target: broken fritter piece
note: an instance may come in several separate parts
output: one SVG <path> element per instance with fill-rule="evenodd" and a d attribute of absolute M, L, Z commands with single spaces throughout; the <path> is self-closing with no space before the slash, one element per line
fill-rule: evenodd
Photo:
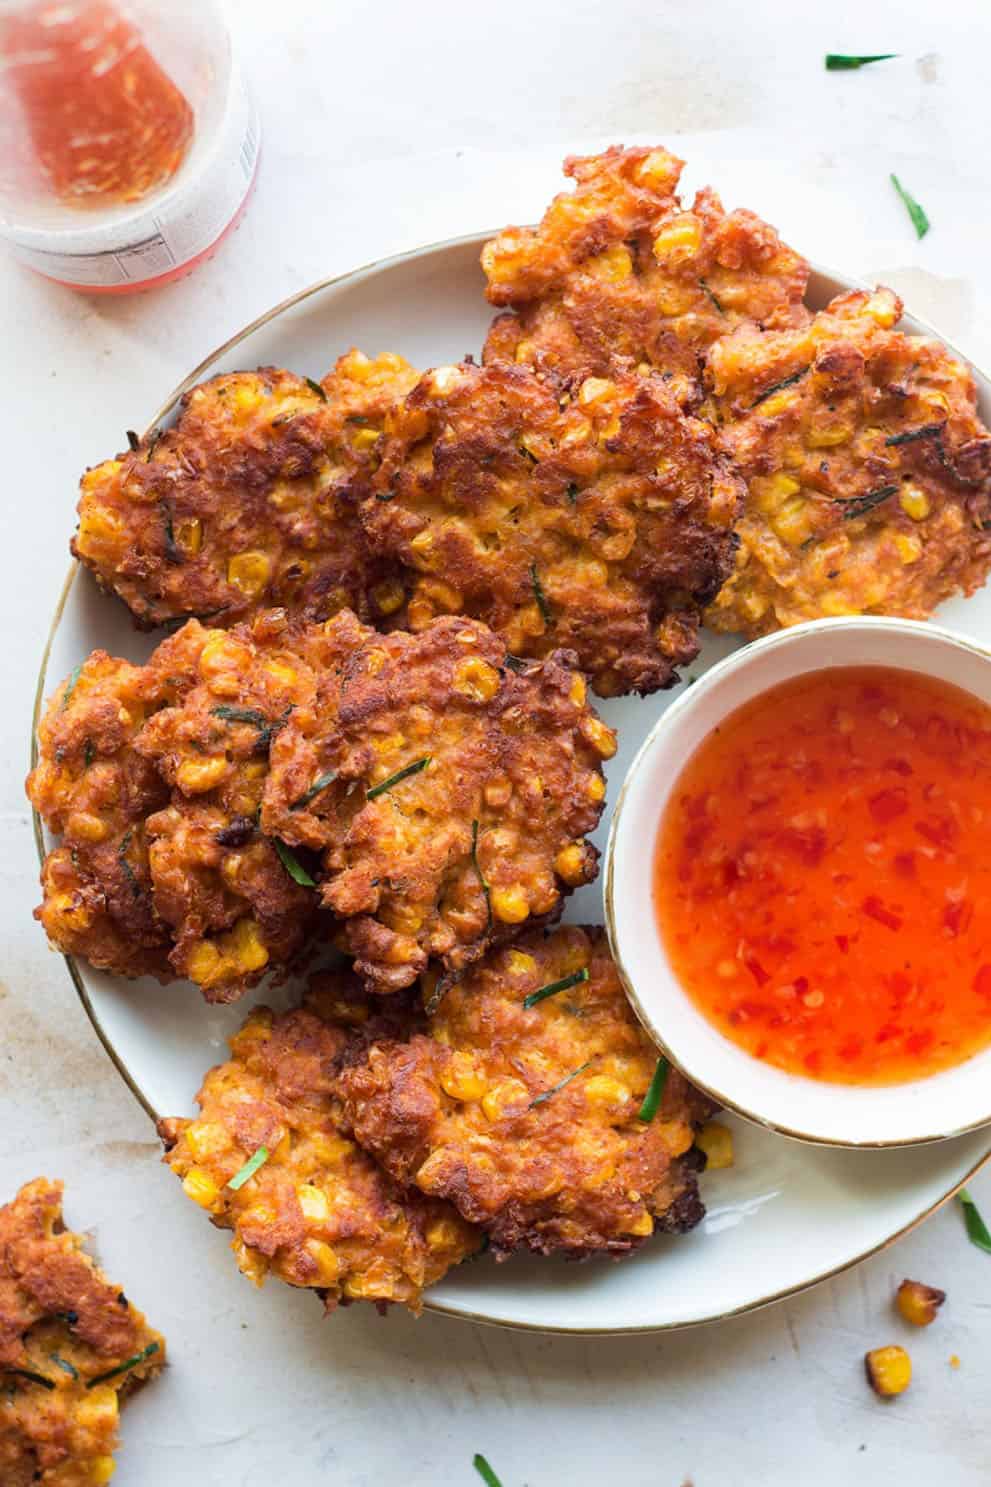
<path fill-rule="evenodd" d="M 120 1403 L 130 1392 L 159 1372 L 165 1360 L 165 1342 L 117 1286 L 112 1285 L 82 1248 L 83 1238 L 62 1228 L 62 1184 L 41 1177 L 24 1186 L 13 1201 L 0 1209 L 0 1376 L 5 1390 L 0 1416 L 0 1481 L 7 1487 L 47 1484 L 51 1487 L 102 1487 L 113 1475 Z"/>
<path fill-rule="evenodd" d="M 740 209 L 727 214 L 714 190 L 700 190 L 690 210 L 683 210 L 676 193 L 682 163 L 664 150 L 614 147 L 600 155 L 566 160 L 564 169 L 576 182 L 575 190 L 555 198 L 537 229 L 510 227 L 486 245 L 482 255 L 490 302 L 513 309 L 495 319 L 485 345 L 486 363 L 526 363 L 556 386 L 573 386 L 591 376 L 608 377 L 636 372 L 661 372 L 682 405 L 692 405 L 699 398 L 699 358 L 712 343 L 744 322 L 781 327 L 808 318 L 801 306 L 809 271 L 807 262 L 781 242 L 774 229 L 750 211 Z"/>
<path fill-rule="evenodd" d="M 371 991 L 390 992 L 411 985 L 433 961 L 445 977 L 455 976 L 491 943 L 515 933 L 527 921 L 557 914 L 565 893 L 596 876 L 598 853 L 585 839 L 599 821 L 606 789 L 600 764 L 615 751 L 615 737 L 588 705 L 585 683 L 570 652 L 554 652 L 541 663 L 525 664 L 508 657 L 503 642 L 478 622 L 451 617 L 440 618 L 420 633 L 376 634 L 345 611 L 324 628 L 332 656 L 318 683 L 314 705 L 298 707 L 273 742 L 261 817 L 265 834 L 321 855 L 322 901 L 342 919 L 341 942 Z"/>
<path fill-rule="evenodd" d="M 220 374 L 183 395 L 177 424 L 88 471 L 82 480 L 78 530 L 71 549 L 105 588 L 119 595 L 144 629 L 194 616 L 225 626 L 247 618 L 258 609 L 283 605 L 308 618 L 323 618 L 348 605 L 376 624 L 396 615 L 405 598 L 395 571 L 369 555 L 356 514 L 356 500 L 375 462 L 375 449 L 387 408 L 414 384 L 417 374 L 401 357 L 388 353 L 372 360 L 352 349 L 319 384 L 278 368 Z"/>
<path fill-rule="evenodd" d="M 699 608 L 715 596 L 732 567 L 735 545 L 732 528 L 744 490 L 704 423 L 683 414 L 658 378 L 589 379 L 561 402 L 528 368 L 465 364 L 433 370 L 389 416 L 373 493 L 361 512 L 376 547 L 417 571 L 407 612 L 409 628 L 418 632 L 438 613 L 465 613 L 496 629 L 515 655 L 542 657 L 560 647 L 569 648 L 599 694 L 648 693 L 674 683 L 678 666 L 697 655 Z"/>
<path fill-rule="evenodd" d="M 172 790 L 167 804 L 146 819 L 145 830 L 155 911 L 173 932 L 170 962 L 176 974 L 194 980 L 209 1001 L 233 1001 L 269 971 L 284 969 L 303 944 L 316 912 L 316 894 L 292 878 L 274 842 L 260 832 L 259 815 L 272 741 L 298 707 L 312 708 L 325 644 L 320 626 L 290 625 L 283 610 L 259 613 L 252 622 L 228 630 L 203 630 L 195 683 L 175 706 L 160 710 L 146 724 L 134 746 Z"/>
<path fill-rule="evenodd" d="M 712 347 L 708 357 L 709 411 L 719 423 L 726 448 L 748 482 L 736 570 L 707 611 L 706 622 L 714 629 L 756 636 L 802 621 L 835 615 L 890 614 L 926 619 L 938 603 L 956 593 L 969 594 L 984 581 L 991 566 L 991 437 L 977 415 L 975 385 L 969 369 L 937 341 L 894 329 L 903 309 L 895 293 L 883 288 L 841 294 L 804 328 L 770 333 L 744 328 Z"/>
<path fill-rule="evenodd" d="M 355 1300 L 401 1304 L 418 1313 L 424 1289 L 481 1246 L 481 1236 L 446 1203 L 399 1187 L 350 1137 L 334 1087 L 340 1060 L 363 1034 L 369 1008 L 350 978 L 332 975 L 302 1007 L 275 1017 L 268 1008 L 256 1008 L 231 1042 L 232 1059 L 209 1072 L 197 1099 L 202 1114 L 195 1120 L 171 1119 L 159 1122 L 169 1164 L 182 1180 L 185 1194 L 206 1210 L 218 1227 L 233 1230 L 232 1248 L 241 1271 L 260 1285 L 269 1272 L 295 1286 L 316 1289 L 328 1311 Z M 389 1028 L 402 1027 L 394 1013 Z"/>
<path fill-rule="evenodd" d="M 638 1118 L 659 1059 L 626 1000 L 602 930 L 567 926 L 527 935 L 509 947 L 493 951 L 447 991 L 426 1029 L 403 1040 L 369 1037 L 342 1073 L 340 1087 L 356 1138 L 398 1181 L 454 1203 L 464 1218 L 486 1230 L 498 1255 L 521 1247 L 578 1258 L 631 1251 L 653 1232 L 684 1232 L 703 1216 L 695 1174 L 704 1161 L 693 1149 L 694 1133 L 713 1107 L 672 1068 L 667 1075 L 659 1112 L 647 1122 Z"/>

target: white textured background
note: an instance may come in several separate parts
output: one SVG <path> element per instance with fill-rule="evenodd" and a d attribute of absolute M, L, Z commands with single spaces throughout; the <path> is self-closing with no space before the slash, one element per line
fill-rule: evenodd
<path fill-rule="evenodd" d="M 805 1296 L 744 1320 L 670 1337 L 583 1341 L 512 1334 L 436 1318 L 379 1317 L 358 1306 L 324 1324 L 310 1298 L 277 1285 L 256 1296 L 230 1264 L 225 1243 L 177 1193 L 144 1117 L 101 1052 L 63 971 L 32 921 L 37 871 L 22 783 L 27 764 L 29 711 L 40 650 L 63 574 L 78 471 L 119 447 L 124 427 L 139 427 L 200 356 L 268 306 L 308 282 L 405 247 L 536 215 L 557 184 L 556 160 L 587 145 L 648 136 L 687 155 L 691 186 L 711 177 L 728 204 L 755 207 L 811 257 L 855 275 L 884 278 L 978 362 L 991 367 L 991 298 L 986 283 L 991 217 L 987 0 L 938 4 L 700 0 L 501 0 L 497 3 L 297 0 L 290 7 L 238 0 L 233 25 L 261 107 L 264 141 L 258 191 L 235 238 L 190 280 L 143 298 L 94 302 L 43 282 L 0 258 L 0 345 L 3 351 L 3 750 L 0 1195 L 42 1171 L 67 1178 L 69 1222 L 93 1229 L 106 1264 L 172 1340 L 168 1379 L 136 1400 L 126 1415 L 119 1487 L 307 1487 L 312 1484 L 472 1487 L 471 1453 L 485 1451 L 508 1487 L 594 1487 L 623 1478 L 663 1487 L 818 1487 L 886 1483 L 977 1487 L 990 1479 L 991 1259 L 967 1244 L 955 1206 L 890 1251 Z M 906 1273 L 948 1289 L 951 1298 L 935 1326 L 910 1338 L 917 1378 L 909 1395 L 886 1407 L 865 1389 L 860 1361 L 865 1348 L 904 1336 L 889 1310 L 893 1286 Z M 886 178 L 893 168 L 926 207 L 934 228 L 920 245 Z M 824 51 L 900 52 L 900 60 L 848 75 L 823 71 Z M 973 1185 L 991 1211 L 991 1179 Z"/>

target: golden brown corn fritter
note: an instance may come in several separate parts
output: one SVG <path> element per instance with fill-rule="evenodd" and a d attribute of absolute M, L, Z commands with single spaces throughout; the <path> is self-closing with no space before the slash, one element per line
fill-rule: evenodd
<path fill-rule="evenodd" d="M 265 834 L 321 854 L 322 900 L 342 921 L 341 941 L 370 990 L 389 992 L 412 984 L 434 961 L 447 979 L 528 920 L 557 915 L 564 894 L 596 876 L 597 852 L 584 840 L 599 820 L 606 790 L 600 764 L 615 751 L 615 737 L 588 705 L 585 684 L 569 651 L 552 652 L 542 663 L 510 662 L 502 641 L 478 622 L 445 616 L 418 634 L 379 635 L 345 611 L 324 627 L 330 657 L 311 706 L 299 705 L 273 742 L 262 813 Z"/>
<path fill-rule="evenodd" d="M 0 1382 L 4 1388 L 0 1416 L 0 1479 L 5 1487 L 102 1487 L 113 1476 L 120 1402 L 128 1393 L 162 1369 L 166 1344 L 117 1286 L 112 1285 L 82 1248 L 83 1238 L 62 1228 L 62 1184 L 41 1177 L 25 1185 L 14 1200 L 0 1209 Z"/>
<path fill-rule="evenodd" d="M 703 1216 L 695 1175 L 705 1160 L 693 1147 L 694 1133 L 713 1108 L 674 1071 L 668 1073 L 658 1114 L 648 1122 L 637 1118 L 658 1062 L 657 1052 L 638 1024 L 623 991 L 602 930 L 570 926 L 526 935 L 512 946 L 493 951 L 448 991 L 426 1029 L 404 1040 L 370 1037 L 352 1053 L 340 1085 L 355 1136 L 397 1180 L 453 1203 L 463 1217 L 486 1230 L 497 1253 L 522 1247 L 579 1258 L 598 1253 L 622 1255 L 655 1231 L 682 1232 Z M 549 992 L 527 1009 L 525 999 L 546 988 Z"/>
<path fill-rule="evenodd" d="M 482 255 L 490 302 L 513 310 L 496 318 L 485 345 L 485 362 L 528 364 L 554 385 L 574 386 L 590 376 L 609 377 L 622 373 L 660 372 L 683 404 L 692 405 L 699 397 L 699 357 L 712 343 L 744 322 L 776 327 L 802 323 L 808 316 L 802 305 L 808 274 L 808 263 L 781 242 L 773 228 L 745 209 L 726 214 L 714 190 L 700 190 L 690 210 L 683 210 L 675 193 L 683 163 L 663 149 L 613 147 L 598 156 L 567 158 L 563 171 L 577 182 L 574 191 L 556 196 L 537 229 L 509 227 L 486 245 Z"/>
<path fill-rule="evenodd" d="M 736 571 L 705 616 L 712 628 L 755 635 L 821 616 L 873 613 L 926 618 L 941 599 L 975 590 L 991 569 L 991 438 L 977 416 L 975 385 L 970 370 L 937 341 L 895 330 L 903 305 L 890 290 L 841 294 L 802 328 L 770 333 L 744 327 L 712 347 L 708 356 L 709 412 L 720 424 L 725 443 L 749 486 Z"/>
<path fill-rule="evenodd" d="M 361 510 L 373 544 L 418 572 L 408 610 L 409 627 L 418 631 L 438 613 L 469 614 L 499 631 L 513 654 L 541 657 L 561 645 L 571 649 L 599 695 L 654 691 L 676 680 L 676 666 L 696 656 L 700 607 L 715 596 L 732 567 L 736 544 L 732 531 L 744 489 L 701 421 L 684 415 L 658 378 L 589 378 L 560 400 L 529 368 L 464 365 L 431 371 L 388 416 L 373 493 Z"/>
<path fill-rule="evenodd" d="M 43 867 L 44 902 L 37 913 L 54 945 L 119 974 L 191 978 L 211 1001 L 232 1001 L 269 971 L 283 971 L 315 932 L 320 899 L 342 922 L 340 933 L 370 989 L 389 991 L 411 984 L 433 959 L 451 974 L 524 921 L 555 915 L 565 893 L 596 876 L 597 853 L 584 839 L 598 823 L 605 794 L 601 763 L 616 749 L 614 736 L 588 705 L 584 680 L 566 651 L 512 669 L 501 641 L 476 622 L 444 618 L 419 635 L 379 636 L 345 610 L 323 626 L 291 623 L 280 609 L 224 632 L 190 621 L 140 668 L 96 652 L 52 697 L 39 732 L 40 760 L 28 780 L 29 797 L 52 831 L 63 837 Z M 284 844 L 322 853 L 322 894 Z"/>
<path fill-rule="evenodd" d="M 105 588 L 121 596 L 143 628 L 194 616 L 229 625 L 265 607 L 284 606 L 307 618 L 321 619 L 346 606 L 379 623 L 402 607 L 403 590 L 390 569 L 371 556 L 359 530 L 355 507 L 366 480 L 386 409 L 412 386 L 418 374 L 400 357 L 387 353 L 373 360 L 352 349 L 319 384 L 278 368 L 221 374 L 185 393 L 176 425 L 87 472 L 82 481 L 78 531 L 71 548 Z"/>
<path fill-rule="evenodd" d="M 316 1289 L 328 1310 L 361 1298 L 383 1306 L 396 1301 L 419 1313 L 422 1291 L 481 1245 L 481 1235 L 443 1201 L 402 1189 L 351 1140 L 334 1083 L 342 1057 L 377 1025 L 390 1032 L 406 1024 L 379 1018 L 365 1026 L 369 1008 L 349 976 L 324 976 L 322 987 L 299 1008 L 276 1017 L 266 1008 L 256 1008 L 231 1042 L 232 1059 L 209 1072 L 197 1098 L 202 1112 L 196 1120 L 171 1119 L 159 1123 L 170 1167 L 182 1178 L 185 1193 L 209 1213 L 217 1226 L 234 1231 L 232 1246 L 240 1270 L 260 1286 L 269 1271 L 291 1285 Z M 238 1172 L 262 1151 L 267 1155 L 251 1176 L 239 1183 Z"/>

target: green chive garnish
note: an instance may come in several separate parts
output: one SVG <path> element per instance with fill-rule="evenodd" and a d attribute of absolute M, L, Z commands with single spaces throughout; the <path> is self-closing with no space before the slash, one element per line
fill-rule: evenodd
<path fill-rule="evenodd" d="M 133 829 L 129 829 L 121 840 L 118 850 L 118 858 L 121 868 L 131 887 L 132 892 L 135 897 L 139 897 L 142 891 L 132 867 L 126 855 L 133 836 Z"/>
<path fill-rule="evenodd" d="M 5 1375 L 16 1376 L 37 1384 L 50 1391 L 54 1390 L 56 1386 L 54 1382 L 46 1377 L 29 1370 L 17 1368 L 4 1368 L 0 1371 Z"/>
<path fill-rule="evenodd" d="M 183 555 L 175 542 L 174 527 L 174 519 L 172 509 L 167 501 L 161 500 L 159 506 L 163 527 L 164 543 L 166 560 L 173 564 L 182 564 L 184 560 Z"/>
<path fill-rule="evenodd" d="M 267 1148 L 263 1145 L 258 1147 L 254 1153 L 227 1184 L 228 1188 L 233 1191 L 238 1191 L 264 1164 L 268 1159 L 270 1154 Z"/>
<path fill-rule="evenodd" d="M 314 394 L 319 397 L 321 401 L 327 402 L 327 395 L 321 384 L 313 379 L 306 377 L 305 380 L 307 385 Z"/>
<path fill-rule="evenodd" d="M 540 1094 L 530 1101 L 527 1107 L 531 1109 L 550 1098 L 566 1086 L 588 1068 L 594 1060 L 589 1059 L 550 1089 Z"/>
<path fill-rule="evenodd" d="M 847 498 L 841 501 L 843 519 L 848 520 L 857 518 L 867 514 L 895 494 L 899 488 L 897 484 L 891 484 L 855 497 Z"/>
<path fill-rule="evenodd" d="M 519 673 L 525 671 L 530 664 L 530 661 L 507 652 L 505 658 L 505 665 L 514 672 Z"/>
<path fill-rule="evenodd" d="M 525 1009 L 529 1009 L 545 999 L 557 993 L 589 980 L 589 972 L 587 968 L 583 968 L 568 976 L 552 983 L 548 984 L 529 994 L 525 997 L 522 1004 Z"/>
<path fill-rule="evenodd" d="M 891 173 L 890 179 L 903 202 L 914 226 L 919 239 L 923 238 L 930 229 L 930 222 L 923 208 L 901 184 L 896 174 Z"/>
<path fill-rule="evenodd" d="M 218 717 L 225 721 L 246 724 L 263 730 L 269 726 L 267 717 L 259 710 L 247 708 L 242 708 L 226 705 L 220 705 L 211 709 L 211 715 Z"/>
<path fill-rule="evenodd" d="M 118 1366 L 88 1380 L 86 1386 L 87 1390 L 129 1371 L 138 1366 L 159 1351 L 160 1344 L 156 1341 L 150 1343 L 142 1350 Z"/>
<path fill-rule="evenodd" d="M 499 1479 L 483 1455 L 476 1453 L 473 1458 L 473 1465 L 487 1487 L 503 1487 Z"/>
<path fill-rule="evenodd" d="M 827 70 L 854 70 L 873 63 L 894 58 L 899 54 L 853 55 L 837 54 L 825 54 L 825 66 Z"/>
<path fill-rule="evenodd" d="M 572 482 L 567 485 L 566 492 L 567 499 L 570 505 L 575 506 L 578 500 L 579 488 L 577 484 Z"/>
<path fill-rule="evenodd" d="M 84 767 L 88 769 L 93 762 L 95 757 L 95 751 L 91 740 L 87 739 L 84 746 Z"/>
<path fill-rule="evenodd" d="M 963 1209 L 968 1238 L 977 1247 L 991 1254 L 991 1233 L 988 1229 L 968 1190 L 963 1187 L 958 1196 Z"/>
<path fill-rule="evenodd" d="M 638 1113 L 637 1119 L 645 1124 L 651 1123 L 659 1109 L 670 1068 L 668 1061 L 664 1055 L 660 1056 L 649 1086 Z"/>
<path fill-rule="evenodd" d="M 315 881 L 300 863 L 288 846 L 278 838 L 273 838 L 273 844 L 282 864 L 289 875 L 298 885 L 313 888 L 317 886 Z"/>
<path fill-rule="evenodd" d="M 912 430 L 886 438 L 885 443 L 886 447 L 898 446 L 933 436 L 940 436 L 946 424 L 941 422 L 928 424 Z"/>
<path fill-rule="evenodd" d="M 290 810 L 295 811 L 301 809 L 310 804 L 315 797 L 337 778 L 337 770 L 330 770 L 317 778 L 303 795 L 290 804 Z"/>
<path fill-rule="evenodd" d="M 130 452 L 137 452 L 140 448 L 141 442 L 139 437 L 132 429 L 125 430 Z"/>
<path fill-rule="evenodd" d="M 768 399 L 775 393 L 797 383 L 800 379 L 806 375 L 810 368 L 806 367 L 772 384 L 762 391 L 750 406 L 752 410 Z"/>
<path fill-rule="evenodd" d="M 491 931 L 492 923 L 492 916 L 490 886 L 487 881 L 478 861 L 477 848 L 479 829 L 479 824 L 476 818 L 472 823 L 471 850 L 471 860 L 481 886 L 486 903 L 487 917 L 486 929 Z"/>
<path fill-rule="evenodd" d="M 59 710 L 61 712 L 65 711 L 78 682 L 84 663 L 79 663 L 70 674 L 66 684 Z"/>
<path fill-rule="evenodd" d="M 529 570 L 532 588 L 537 605 L 545 624 L 550 627 L 553 623 L 553 616 L 539 577 L 536 563 L 531 563 Z"/>
<path fill-rule="evenodd" d="M 50 1356 L 53 1363 L 73 1379 L 78 1379 L 79 1375 L 78 1371 L 72 1363 L 64 1359 L 57 1353 L 53 1352 Z"/>
<path fill-rule="evenodd" d="M 404 767 L 371 789 L 366 791 L 366 800 L 371 800 L 392 788 L 396 784 L 404 779 L 422 771 L 431 761 L 431 756 L 426 756 Z"/>
<path fill-rule="evenodd" d="M 720 313 L 725 313 L 723 307 L 717 297 L 712 291 L 704 278 L 699 278 L 699 284 L 705 294 Z"/>

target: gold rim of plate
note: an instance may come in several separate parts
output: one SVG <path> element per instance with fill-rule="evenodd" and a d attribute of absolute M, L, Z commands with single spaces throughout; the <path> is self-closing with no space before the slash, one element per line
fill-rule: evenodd
<path fill-rule="evenodd" d="M 887 1238 L 807 1280 L 757 1298 L 732 1309 L 698 1320 L 648 1324 L 638 1327 L 586 1327 L 548 1326 L 508 1319 L 431 1299 L 429 1291 L 424 1295 L 424 1310 L 472 1322 L 539 1334 L 615 1336 L 679 1331 L 709 1325 L 749 1313 L 803 1292 L 850 1269 L 907 1236 L 956 1195 L 991 1159 L 991 1146 L 957 1183 Z M 494 234 L 490 231 L 456 236 L 365 263 L 359 267 L 319 281 L 276 304 L 218 346 L 184 377 L 154 415 L 144 431 L 145 437 L 170 414 L 184 393 L 196 384 L 217 360 L 263 327 L 318 293 L 441 251 L 476 244 L 480 247 Z M 72 984 L 101 1045 L 128 1089 L 154 1124 L 160 1117 L 105 1032 L 73 955 L 63 955 Z M 68 570 L 47 635 L 39 669 L 31 720 L 30 761 L 32 770 L 37 762 L 37 732 L 46 693 L 48 664 L 54 639 L 80 565 L 74 561 Z M 37 811 L 32 810 L 34 836 L 40 864 L 46 855 L 42 823 Z M 917 325 L 938 339 L 968 365 L 974 364 L 925 321 L 911 314 Z M 853 286 L 853 280 L 844 279 L 812 262 L 811 273 Z M 641 1012 L 624 971 L 618 966 L 627 992 L 639 1018 Z M 624 780 L 614 810 L 620 810 L 626 787 Z M 608 900 L 611 884 L 608 876 L 604 885 L 604 899 Z M 775 1131 L 786 1138 L 794 1133 Z"/>

